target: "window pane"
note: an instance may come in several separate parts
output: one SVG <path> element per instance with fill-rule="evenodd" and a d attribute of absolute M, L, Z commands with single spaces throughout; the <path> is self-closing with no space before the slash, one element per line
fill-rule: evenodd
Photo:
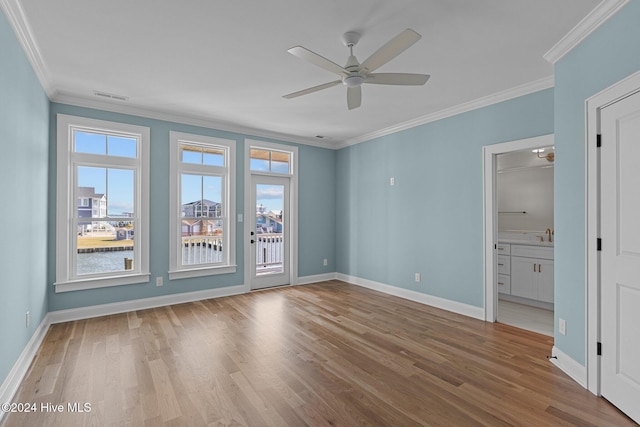
<path fill-rule="evenodd" d="M 273 172 L 287 174 L 290 172 L 289 169 L 289 164 L 284 162 L 278 162 L 274 160 L 273 159 L 271 166 L 271 172 Z"/>
<path fill-rule="evenodd" d="M 108 151 L 107 154 L 113 156 L 119 156 L 124 157 L 135 158 L 137 154 L 137 143 L 136 139 L 132 138 L 128 138 L 115 136 L 107 136 L 107 147 Z"/>
<path fill-rule="evenodd" d="M 107 214 L 106 207 L 107 209 L 106 185 L 107 169 L 103 168 L 79 166 L 77 169 L 77 182 L 78 186 L 75 190 L 75 197 L 77 201 L 77 210 L 76 214 L 77 218 L 104 218 Z"/>
<path fill-rule="evenodd" d="M 127 169 L 119 169 L 109 168 L 107 171 L 108 182 L 107 203 L 107 215 L 110 217 L 126 217 L 134 215 L 134 171 Z"/>
<path fill-rule="evenodd" d="M 203 201 L 207 206 L 208 214 L 205 216 L 218 218 L 222 216 L 222 206 L 221 202 L 222 198 L 222 177 L 216 176 L 203 176 Z"/>
<path fill-rule="evenodd" d="M 225 152 L 223 149 L 215 148 L 203 148 L 203 165 L 218 166 L 223 167 L 225 166 L 225 162 L 224 158 Z"/>
<path fill-rule="evenodd" d="M 223 252 L 223 225 L 222 220 L 201 219 L 199 220 L 194 219 L 188 220 L 181 220 L 181 263 L 183 266 L 187 265 L 220 263 L 224 261 Z"/>
<path fill-rule="evenodd" d="M 202 194 L 202 176 L 198 175 L 181 174 L 181 207 L 182 217 L 193 218 L 201 216 Z"/>
<path fill-rule="evenodd" d="M 202 148 L 190 146 L 182 145 L 180 147 L 180 158 L 183 163 L 202 164 Z"/>
<path fill-rule="evenodd" d="M 134 221 L 130 222 L 122 227 L 105 221 L 93 220 L 79 220 L 77 227 L 77 240 L 76 275 L 95 274 L 133 270 L 134 266 Z"/>
<path fill-rule="evenodd" d="M 290 153 L 275 151 L 271 151 L 271 171 L 273 172 L 286 174 L 290 173 Z"/>
<path fill-rule="evenodd" d="M 254 171 L 270 171 L 270 153 L 268 150 L 252 149 L 250 151 L 250 169 Z"/>
<path fill-rule="evenodd" d="M 80 153 L 99 154 L 106 154 L 106 136 L 102 134 L 99 134 L 77 131 L 74 132 L 75 151 Z"/>

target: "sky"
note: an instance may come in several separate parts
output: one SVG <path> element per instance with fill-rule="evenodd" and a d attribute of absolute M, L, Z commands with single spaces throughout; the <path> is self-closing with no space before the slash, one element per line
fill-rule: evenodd
<path fill-rule="evenodd" d="M 107 194 L 108 216 L 119 216 L 134 210 L 134 174 L 132 170 L 99 167 L 79 166 L 77 170 L 77 182 L 79 187 L 93 187 L 96 194 Z M 76 152 L 136 158 L 136 139 L 130 138 L 76 131 L 75 136 L 75 142 Z M 222 199 L 223 178 L 219 176 L 206 176 L 191 174 L 181 174 L 181 203 L 185 204 L 201 199 L 206 199 L 219 203 Z M 265 206 L 268 211 L 279 211 L 283 209 L 282 186 L 259 184 L 256 190 L 256 204 Z M 182 162 L 217 166 L 221 166 L 225 163 L 223 155 L 212 152 L 204 152 L 182 150 Z M 251 164 L 252 170 L 264 170 L 269 171 L 269 162 L 252 159 Z M 288 172 L 288 163 L 271 162 L 271 172 Z"/>
<path fill-rule="evenodd" d="M 256 190 L 256 204 L 265 206 L 267 211 L 279 211 L 283 209 L 283 186 L 275 185 L 262 185 L 258 184 Z"/>

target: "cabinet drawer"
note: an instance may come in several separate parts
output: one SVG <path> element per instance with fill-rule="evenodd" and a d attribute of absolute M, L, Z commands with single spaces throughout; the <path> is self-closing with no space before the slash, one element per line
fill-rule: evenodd
<path fill-rule="evenodd" d="M 554 258 L 554 247 L 546 247 L 523 245 L 511 245 L 511 255 L 515 256 L 553 260 Z"/>
<path fill-rule="evenodd" d="M 497 254 L 500 255 L 510 255 L 511 249 L 510 251 L 511 244 L 499 243 L 497 245 Z"/>
<path fill-rule="evenodd" d="M 507 275 L 499 274 L 498 273 L 497 280 L 497 288 L 499 293 L 507 294 L 511 294 L 511 277 Z"/>
<path fill-rule="evenodd" d="M 509 275 L 511 270 L 510 265 L 510 256 L 506 255 L 498 255 L 497 260 L 497 270 L 498 274 L 502 274 Z"/>

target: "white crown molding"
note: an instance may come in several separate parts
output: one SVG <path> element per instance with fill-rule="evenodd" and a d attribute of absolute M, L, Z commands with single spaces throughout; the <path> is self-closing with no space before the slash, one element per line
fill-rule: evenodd
<path fill-rule="evenodd" d="M 335 149 L 339 149 L 408 129 L 477 109 L 546 89 L 550 88 L 554 86 L 554 77 L 550 76 L 544 78 L 474 100 L 461 104 L 421 117 L 376 131 L 357 137 L 347 140 L 342 143 L 337 145 Z"/>
<path fill-rule="evenodd" d="M 584 18 L 578 24 L 547 52 L 543 56 L 544 59 L 554 64 L 568 53 L 630 1 L 628 0 L 603 0 Z"/>
<path fill-rule="evenodd" d="M 323 148 L 332 148 L 327 146 L 326 142 L 322 142 L 302 137 L 296 137 L 286 134 L 248 127 L 227 122 L 217 121 L 203 117 L 190 116 L 177 114 L 173 112 L 148 109 L 122 103 L 113 103 L 95 99 L 68 94 L 68 93 L 59 92 L 49 98 L 52 102 L 93 109 L 142 117 L 152 119 L 197 126 L 227 132 L 238 133 L 251 138 L 264 138 L 284 142 L 315 146 Z"/>
<path fill-rule="evenodd" d="M 217 121 L 210 118 L 178 114 L 170 111 L 161 111 L 84 97 L 58 91 L 53 84 L 48 70 L 37 46 L 19 0 L 0 0 L 0 5 L 12 27 L 46 94 L 52 102 L 160 120 L 196 126 L 227 132 L 237 133 L 249 137 L 262 138 L 335 150 L 411 128 L 531 93 L 553 87 L 553 77 L 548 77 L 449 108 L 405 122 L 343 141 L 335 140 L 331 141 L 305 137 L 298 137 L 287 134 L 249 127 L 228 122 Z M 600 13 L 605 18 L 589 31 L 592 31 L 630 0 L 604 0 L 583 22 L 598 10 L 603 9 Z"/>
<path fill-rule="evenodd" d="M 42 57 L 39 49 L 32 34 L 31 28 L 26 19 L 22 6 L 18 0 L 0 0 L 0 6 L 10 24 L 41 85 L 50 99 L 55 92 L 50 80 L 50 74 Z"/>

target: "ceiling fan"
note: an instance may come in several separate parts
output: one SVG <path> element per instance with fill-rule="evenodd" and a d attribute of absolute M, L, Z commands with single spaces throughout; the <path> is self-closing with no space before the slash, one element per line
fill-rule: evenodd
<path fill-rule="evenodd" d="M 431 75 L 407 73 L 372 73 L 378 68 L 390 61 L 410 47 L 420 39 L 421 35 L 411 29 L 407 29 L 397 35 L 375 52 L 361 64 L 353 54 L 353 47 L 360 41 L 361 34 L 354 31 L 346 32 L 343 36 L 343 42 L 350 50 L 350 55 L 344 67 L 337 64 L 301 46 L 291 47 L 288 52 L 297 57 L 338 75 L 340 79 L 282 96 L 289 99 L 316 92 L 341 84 L 347 85 L 347 104 L 349 110 L 360 107 L 362 94 L 361 87 L 362 83 L 389 85 L 402 85 L 415 86 L 424 85 Z"/>

